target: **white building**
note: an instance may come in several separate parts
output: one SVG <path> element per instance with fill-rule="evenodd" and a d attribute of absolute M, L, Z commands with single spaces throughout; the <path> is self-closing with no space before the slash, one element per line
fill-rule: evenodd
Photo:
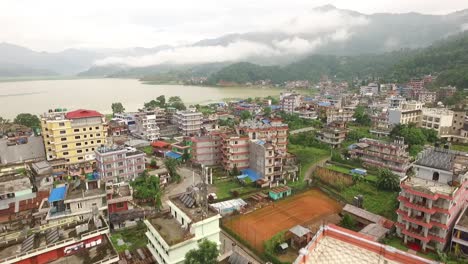
<path fill-rule="evenodd" d="M 392 96 L 388 98 L 387 97 L 388 107 L 388 108 L 392 109 L 397 108 L 402 108 L 403 104 L 406 102 L 406 98 L 399 96 Z"/>
<path fill-rule="evenodd" d="M 448 135 L 450 134 L 454 115 L 454 112 L 450 110 L 442 108 L 423 108 L 422 113 L 422 118 L 421 127 L 425 128 L 430 129 L 436 130 L 439 136 Z"/>
<path fill-rule="evenodd" d="M 300 94 L 294 93 L 282 93 L 280 96 L 281 106 L 281 110 L 287 113 L 292 114 L 295 110 L 296 108 L 300 107 L 302 97 Z"/>
<path fill-rule="evenodd" d="M 378 95 L 379 91 L 379 85 L 375 83 L 371 83 L 366 86 L 361 86 L 360 89 L 360 94 L 362 95 L 366 95 L 373 96 Z"/>
<path fill-rule="evenodd" d="M 157 122 L 156 115 L 152 112 L 143 112 L 136 114 L 136 134 L 142 138 L 149 141 L 154 141 L 160 138 L 160 130 L 157 124 Z"/>
<path fill-rule="evenodd" d="M 202 126 L 203 120 L 203 114 L 193 109 L 191 110 L 181 111 L 177 111 L 175 115 L 174 116 L 174 123 L 178 125 L 179 131 L 180 131 L 182 135 L 194 135 L 199 134 Z"/>
<path fill-rule="evenodd" d="M 400 108 L 394 108 L 388 110 L 388 119 L 390 124 L 405 124 L 414 123 L 418 125 L 420 124 L 422 116 L 422 111 L 423 103 L 416 101 L 411 101 L 402 103 Z"/>
<path fill-rule="evenodd" d="M 173 264 L 184 263 L 186 253 L 191 250 L 198 248 L 198 242 L 205 239 L 220 245 L 220 231 L 219 222 L 221 217 L 219 214 L 208 209 L 202 209 L 199 193 L 195 192 L 186 192 L 170 199 L 167 203 L 169 207 L 169 212 L 158 215 L 156 217 L 144 220 L 148 230 L 146 234 L 148 241 L 147 247 L 157 261 L 157 263 L 164 264 Z"/>

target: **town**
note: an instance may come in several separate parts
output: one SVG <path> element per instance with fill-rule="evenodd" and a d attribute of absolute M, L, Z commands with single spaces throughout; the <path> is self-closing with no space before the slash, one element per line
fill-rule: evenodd
<path fill-rule="evenodd" d="M 122 103 L 111 104 L 112 114 L 106 115 L 91 109 L 47 109 L 39 116 L 22 113 L 11 121 L 2 118 L 0 124 L 0 263 L 182 263 L 198 250 L 213 250 L 217 261 L 224 263 L 329 263 L 346 258 L 352 263 L 441 263 L 466 257 L 468 226 L 468 123 L 466 98 L 447 104 L 461 90 L 456 87 L 440 87 L 437 92 L 426 89 L 436 76 L 420 76 L 402 84 L 357 81 L 351 84 L 323 76 L 320 82 L 312 85 L 307 80 L 286 83 L 279 97 L 233 99 L 207 104 L 186 106 L 180 97 L 161 96 L 142 104 L 138 112 L 128 112 Z"/>

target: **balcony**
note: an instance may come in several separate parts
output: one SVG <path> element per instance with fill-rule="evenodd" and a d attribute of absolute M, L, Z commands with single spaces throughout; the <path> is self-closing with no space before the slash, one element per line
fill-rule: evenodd
<path fill-rule="evenodd" d="M 401 202 L 403 202 L 404 206 L 415 210 L 430 214 L 432 215 L 432 214 L 436 213 L 436 209 L 433 207 L 434 208 L 429 208 L 422 204 L 412 203 L 408 200 L 410 199 L 406 197 L 400 195 L 399 197 L 398 195 L 398 200 Z"/>
<path fill-rule="evenodd" d="M 416 239 L 419 239 L 420 241 L 428 243 L 431 239 L 428 235 L 428 237 L 425 237 L 423 232 L 420 230 L 415 229 L 411 229 L 407 230 L 408 229 L 404 229 L 403 228 L 402 233 Z"/>

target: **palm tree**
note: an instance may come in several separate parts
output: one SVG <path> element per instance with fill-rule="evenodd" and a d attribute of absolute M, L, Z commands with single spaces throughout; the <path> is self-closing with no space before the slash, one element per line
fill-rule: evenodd
<path fill-rule="evenodd" d="M 395 191 L 399 189 L 399 185 L 400 181 L 399 180 L 399 176 L 395 174 L 388 169 L 380 169 L 378 173 L 377 187 L 382 190 Z"/>

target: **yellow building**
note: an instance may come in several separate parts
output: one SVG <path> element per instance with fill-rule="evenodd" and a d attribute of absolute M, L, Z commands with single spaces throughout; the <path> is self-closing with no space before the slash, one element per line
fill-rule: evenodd
<path fill-rule="evenodd" d="M 67 113 L 59 110 L 49 112 L 41 116 L 42 136 L 43 134 L 47 160 L 65 159 L 69 167 L 81 172 L 82 167 L 87 173 L 95 162 L 95 149 L 106 144 L 107 130 L 104 116 L 100 112 L 89 110 L 78 110 Z"/>

